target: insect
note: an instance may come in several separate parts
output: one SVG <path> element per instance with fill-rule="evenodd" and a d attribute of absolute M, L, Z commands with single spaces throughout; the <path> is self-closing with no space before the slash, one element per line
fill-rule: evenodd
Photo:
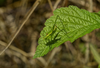
<path fill-rule="evenodd" d="M 51 30 L 44 38 L 45 42 L 46 40 L 45 44 L 47 45 L 51 45 L 55 43 L 56 42 L 62 38 L 60 37 L 61 38 L 57 38 L 60 34 L 62 32 L 65 34 L 63 35 L 67 35 L 67 33 L 65 29 L 65 27 L 63 23 L 63 22 L 59 16 L 58 14 L 55 21 L 55 22 Z M 62 26 L 64 28 L 60 28 L 56 25 L 58 24 L 62 24 L 59 26 Z M 57 23 L 58 17 L 60 22 L 61 23 Z"/>

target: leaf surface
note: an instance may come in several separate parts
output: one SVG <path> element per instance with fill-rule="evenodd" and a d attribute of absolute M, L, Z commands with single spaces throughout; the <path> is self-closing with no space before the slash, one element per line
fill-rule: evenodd
<path fill-rule="evenodd" d="M 53 12 L 54 15 L 50 17 L 50 18 L 46 20 L 45 25 L 45 26 L 41 32 L 40 35 L 41 36 L 38 41 L 39 46 L 38 44 L 37 49 L 33 58 L 37 58 L 38 57 L 43 56 L 53 49 L 53 48 L 57 47 L 63 43 L 67 41 L 68 41 L 72 42 L 78 38 L 83 36 L 88 33 L 89 33 L 95 29 L 100 27 L 100 19 L 99 15 L 95 14 L 96 13 L 91 13 L 83 9 L 79 9 L 78 7 L 74 6 L 70 6 L 68 7 L 64 7 L 57 9 Z"/>

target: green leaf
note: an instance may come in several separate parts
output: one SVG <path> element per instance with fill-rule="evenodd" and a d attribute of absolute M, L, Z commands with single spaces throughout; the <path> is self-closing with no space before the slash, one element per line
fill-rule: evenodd
<path fill-rule="evenodd" d="M 96 13 L 94 14 L 97 14 L 100 18 L 100 11 Z"/>
<path fill-rule="evenodd" d="M 41 37 L 39 38 L 38 43 L 39 44 L 36 51 L 34 57 L 32 58 L 36 58 L 42 56 L 43 56 L 53 49 L 53 48 L 57 47 L 63 43 L 67 41 L 71 41 L 72 42 L 78 38 L 83 36 L 88 33 L 89 33 L 95 29 L 100 27 L 100 18 L 97 14 L 93 13 L 91 13 L 83 9 L 79 9 L 78 7 L 74 6 L 70 6 L 68 7 L 64 7 L 57 9 L 53 12 L 54 15 L 50 17 L 50 18 L 46 20 L 45 25 L 47 27 L 44 27 L 40 34 Z"/>

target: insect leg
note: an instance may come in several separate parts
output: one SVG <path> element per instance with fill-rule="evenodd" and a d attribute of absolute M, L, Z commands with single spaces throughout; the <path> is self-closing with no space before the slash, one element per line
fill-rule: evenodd
<path fill-rule="evenodd" d="M 64 29 L 66 29 L 63 23 L 63 22 L 59 16 L 59 15 L 56 16 L 60 18 L 59 19 L 63 27 L 64 28 L 60 31 L 64 30 L 64 33 L 67 34 L 67 31 Z M 57 27 L 59 30 L 61 29 Z M 69 37 L 68 34 L 67 37 Z"/>

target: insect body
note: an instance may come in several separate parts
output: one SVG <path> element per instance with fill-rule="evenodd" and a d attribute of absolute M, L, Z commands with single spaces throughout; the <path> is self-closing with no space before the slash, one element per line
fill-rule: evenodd
<path fill-rule="evenodd" d="M 53 27 L 51 28 L 51 31 L 43 38 L 46 42 L 47 45 L 51 45 L 58 41 L 61 39 L 61 36 L 59 37 L 60 33 L 63 33 L 64 36 L 66 34 L 67 35 L 67 33 L 64 26 L 63 22 L 60 17 L 57 15 L 56 19 L 54 24 Z M 62 26 L 62 28 L 60 28 L 57 26 L 57 24 L 60 24 L 60 26 Z M 60 21 L 59 23 L 57 22 L 58 19 Z M 58 18 L 59 18 L 59 19 Z M 59 38 L 58 37 L 59 37 Z"/>
<path fill-rule="evenodd" d="M 45 39 L 49 36 L 54 32 L 55 32 L 55 31 L 57 27 L 55 26 L 53 30 L 49 33 L 48 33 L 44 39 Z"/>

